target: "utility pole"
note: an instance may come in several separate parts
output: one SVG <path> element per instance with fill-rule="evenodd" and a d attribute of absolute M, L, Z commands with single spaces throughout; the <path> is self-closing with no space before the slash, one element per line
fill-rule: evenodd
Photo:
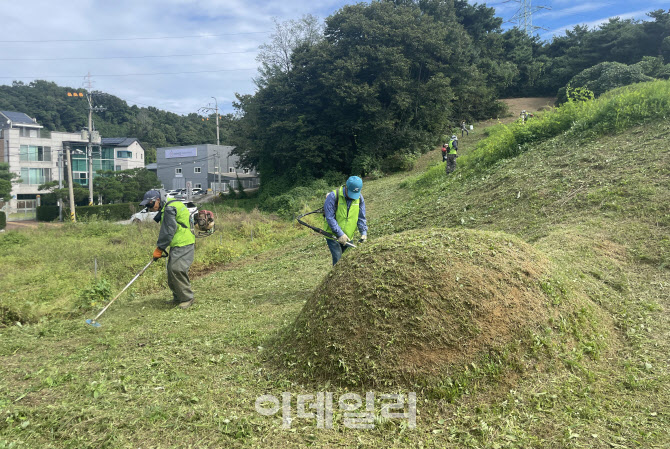
<path fill-rule="evenodd" d="M 62 151 L 58 151 L 58 164 L 59 186 L 59 193 L 61 189 L 62 191 L 62 180 L 63 160 L 63 156 Z M 59 198 L 58 202 L 59 206 L 59 222 L 63 222 L 62 211 L 62 202 L 63 202 L 62 198 Z"/>
<path fill-rule="evenodd" d="M 221 151 L 217 150 L 217 156 L 219 169 L 218 172 L 218 187 L 222 194 L 221 185 L 221 173 L 222 169 L 221 165 L 220 152 Z"/>
<path fill-rule="evenodd" d="M 215 102 L 213 108 L 211 102 L 208 106 L 199 108 L 198 112 L 206 112 L 210 113 L 214 111 L 216 119 L 216 143 L 218 147 L 220 145 L 219 122 L 219 118 L 218 103 L 216 97 L 212 97 Z M 221 174 L 220 153 L 217 147 L 216 154 L 217 161 L 218 167 L 218 171 L 219 172 L 215 172 L 215 177 L 218 173 L 218 183 L 219 189 L 221 184 Z M 213 189 L 213 192 L 216 193 L 216 189 Z M 205 117 L 201 120 L 205 122 Z M 206 120 L 210 120 L 208 116 Z"/>
<path fill-rule="evenodd" d="M 69 195 L 70 213 L 70 217 L 72 222 L 76 222 L 75 207 L 73 187 L 73 178 L 71 160 L 70 149 L 69 144 L 66 148 L 67 159 L 68 171 Z"/>
<path fill-rule="evenodd" d="M 86 86 L 87 92 L 86 97 L 89 106 L 88 111 L 88 137 L 87 148 L 88 170 L 89 200 L 89 206 L 93 205 L 93 156 L 92 152 L 93 126 L 92 115 L 93 111 L 98 112 L 103 112 L 106 108 L 93 105 L 93 100 L 91 76 L 90 71 L 85 78 L 87 79 Z M 82 97 L 84 94 L 75 92 L 74 93 L 68 92 L 67 96 Z"/>
<path fill-rule="evenodd" d="M 215 97 L 211 97 L 215 100 L 215 104 L 216 124 L 216 130 L 217 146 L 220 145 L 219 134 L 219 120 L 218 103 Z"/>

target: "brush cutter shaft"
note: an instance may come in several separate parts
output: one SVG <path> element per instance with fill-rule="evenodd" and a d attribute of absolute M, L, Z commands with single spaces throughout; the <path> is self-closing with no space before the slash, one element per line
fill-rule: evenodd
<path fill-rule="evenodd" d="M 136 274 L 134 278 L 125 286 L 121 292 L 106 305 L 92 321 L 95 322 L 107 309 L 123 292 L 138 279 L 153 262 L 153 260 L 151 260 L 140 272 Z"/>
<path fill-rule="evenodd" d="M 336 236 L 329 232 L 319 228 L 312 226 L 305 222 L 301 220 L 304 216 L 316 213 L 322 212 L 323 210 L 322 208 L 299 216 L 296 219 L 300 224 L 309 228 L 320 234 L 324 235 L 327 238 L 334 240 L 338 240 Z M 355 248 L 357 246 L 347 241 L 344 245 L 350 247 Z"/>

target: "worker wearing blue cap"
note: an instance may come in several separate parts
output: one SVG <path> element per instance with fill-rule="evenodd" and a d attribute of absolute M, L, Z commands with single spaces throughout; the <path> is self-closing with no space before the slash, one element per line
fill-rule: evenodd
<path fill-rule="evenodd" d="M 345 185 L 327 194 L 324 206 L 325 230 L 337 236 L 337 240 L 326 238 L 327 243 L 332 255 L 333 265 L 337 263 L 346 249 L 346 243 L 352 240 L 356 229 L 361 233 L 361 242 L 367 240 L 367 225 L 365 215 L 365 204 L 361 192 L 363 183 L 361 178 L 357 176 L 351 176 L 347 180 Z"/>

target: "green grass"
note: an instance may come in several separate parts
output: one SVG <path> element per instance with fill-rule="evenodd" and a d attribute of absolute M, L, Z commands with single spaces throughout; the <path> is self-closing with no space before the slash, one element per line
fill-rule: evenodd
<path fill-rule="evenodd" d="M 475 170 L 460 170 L 447 178 L 437 150 L 420 158 L 413 171 L 368 182 L 363 186 L 370 220 L 370 244 L 400 232 L 430 228 L 503 232 L 528 243 L 551 263 L 551 276 L 539 286 L 551 305 L 564 311 L 522 336 L 537 364 L 513 357 L 514 345 L 478 360 L 467 370 L 441 379 L 441 385 L 375 386 L 377 393 L 418 392 L 417 429 L 408 429 L 402 421 L 377 418 L 375 430 L 345 429 L 341 411 L 335 411 L 333 430 L 316 429 L 315 420 L 296 418 L 290 430 L 282 429 L 280 416 L 264 417 L 253 411 L 257 396 L 292 391 L 294 414 L 296 394 L 330 390 L 335 396 L 368 390 L 322 379 L 301 378 L 269 360 L 268 346 L 293 323 L 316 288 L 331 271 L 329 253 L 322 239 L 264 213 L 231 211 L 218 218 L 222 232 L 209 238 L 198 248 L 193 280 L 197 303 L 185 312 L 162 304 L 168 297 L 163 270 L 156 266 L 103 315 L 101 329 L 83 324 L 98 308 L 73 309 L 83 290 L 94 287 L 93 258 L 99 256 L 100 276 L 109 282 L 112 294 L 120 289 L 150 257 L 158 230 L 154 227 L 127 227 L 98 223 L 6 233 L 0 238 L 0 276 L 2 307 L 37 317 L 22 324 L 0 327 L 0 448 L 334 447 L 573 448 L 666 447 L 670 445 L 668 342 L 670 290 L 670 124 L 661 116 L 596 136 L 560 135 L 531 142 L 523 152 Z M 484 134 L 461 140 L 463 158 L 472 153 Z M 343 263 L 352 264 L 366 251 L 346 253 Z M 304 206 L 316 208 L 324 192 L 317 192 Z M 576 296 L 583 307 L 567 307 Z"/>

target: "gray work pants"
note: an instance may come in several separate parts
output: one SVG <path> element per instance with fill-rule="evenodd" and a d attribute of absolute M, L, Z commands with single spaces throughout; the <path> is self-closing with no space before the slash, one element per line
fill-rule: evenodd
<path fill-rule="evenodd" d="M 456 158 L 459 156 L 456 154 L 448 154 L 447 157 L 447 162 L 445 170 L 446 170 L 446 173 L 450 173 L 454 171 L 456 167 Z"/>
<path fill-rule="evenodd" d="M 194 259 L 194 244 L 181 247 L 174 247 L 170 249 L 167 267 L 167 273 L 168 285 L 173 294 L 173 300 L 180 303 L 190 301 L 195 296 L 191 288 L 190 281 L 188 274 L 189 269 Z"/>

